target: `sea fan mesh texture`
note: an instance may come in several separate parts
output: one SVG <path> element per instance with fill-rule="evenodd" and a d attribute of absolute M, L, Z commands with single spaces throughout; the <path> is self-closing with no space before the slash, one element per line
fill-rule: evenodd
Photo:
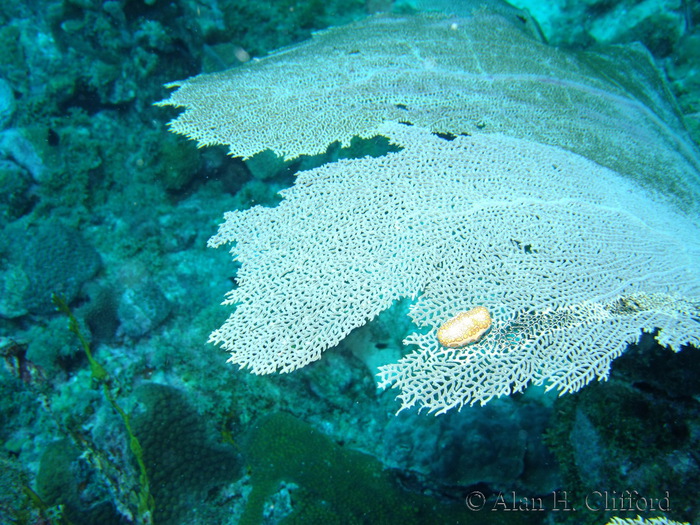
<path fill-rule="evenodd" d="M 609 520 L 606 525 L 692 525 L 687 522 L 680 522 L 671 520 L 665 517 L 655 517 L 647 519 L 638 515 L 636 518 L 626 518 L 614 517 Z"/>
<path fill-rule="evenodd" d="M 678 351 L 683 344 L 700 345 L 699 299 L 700 237 L 694 218 L 700 208 L 700 162 L 668 90 L 647 52 L 638 46 L 624 46 L 601 52 L 569 53 L 540 43 L 501 17 L 481 13 L 469 19 L 435 15 L 381 16 L 319 33 L 311 41 L 232 70 L 173 83 L 178 89 L 160 104 L 186 108 L 170 127 L 204 144 L 228 144 L 233 155 L 249 157 L 268 148 L 287 158 L 326 151 L 330 144 L 383 133 L 405 149 L 379 158 L 345 160 L 302 173 L 277 207 L 230 212 L 209 245 L 233 244 L 232 253 L 242 264 L 227 301 L 236 311 L 210 338 L 230 352 L 230 360 L 256 373 L 285 372 L 304 366 L 401 297 L 416 298 L 410 314 L 419 329 L 407 339 L 411 352 L 398 362 L 380 369 L 380 386 L 399 388 L 403 408 L 417 404 L 435 413 L 521 390 L 529 383 L 543 383 L 562 392 L 573 392 L 595 378 L 606 378 L 611 361 L 644 331 L 658 330 L 658 341 Z M 434 338 L 438 326 L 455 314 L 478 305 L 488 306 L 494 320 L 492 329 L 480 342 L 462 349 L 442 349 Z"/>
<path fill-rule="evenodd" d="M 686 206 L 698 206 L 693 194 L 688 194 L 685 173 L 698 171 L 699 162 L 680 121 L 673 99 L 648 53 L 640 46 L 620 46 L 604 52 L 568 53 L 537 41 L 501 17 L 482 14 L 471 18 L 449 18 L 437 14 L 407 17 L 381 16 L 317 33 L 312 40 L 231 70 L 169 84 L 179 88 L 160 104 L 186 108 L 171 124 L 172 130 L 197 140 L 200 145 L 227 144 L 233 156 L 249 157 L 268 148 L 287 158 L 324 152 L 335 140 L 347 146 L 354 136 L 369 137 L 384 120 L 410 122 L 434 131 L 454 134 L 498 132 L 568 149 L 667 193 L 675 193 Z"/>
<path fill-rule="evenodd" d="M 210 338 L 230 352 L 230 361 L 257 373 L 289 372 L 321 357 L 321 353 L 402 297 L 418 297 L 409 315 L 421 329 L 407 339 L 414 352 L 380 372 L 380 386 L 400 388 L 403 408 L 417 404 L 437 413 L 521 390 L 528 382 L 543 383 L 562 392 L 573 392 L 595 378 L 606 378 L 611 361 L 645 330 L 659 329 L 658 340 L 676 351 L 684 344 L 700 346 L 699 295 L 700 246 L 697 225 L 629 180 L 585 158 L 559 148 L 497 134 L 483 134 L 446 140 L 417 127 L 388 122 L 379 131 L 404 149 L 378 158 L 344 160 L 302 173 L 277 207 L 230 212 L 209 245 L 233 243 L 232 254 L 242 265 L 227 302 L 236 305 L 234 313 Z M 462 349 L 445 349 L 436 344 L 435 331 L 447 318 L 478 305 L 487 306 L 495 322 L 490 332 L 478 343 Z"/>

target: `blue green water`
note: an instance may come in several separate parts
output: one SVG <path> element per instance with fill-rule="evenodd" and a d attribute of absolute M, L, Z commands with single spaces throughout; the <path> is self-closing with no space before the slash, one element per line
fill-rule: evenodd
<path fill-rule="evenodd" d="M 315 30 L 342 25 L 391 9 L 407 16 L 424 9 L 457 9 L 457 3 L 377 0 L 281 1 L 212 0 L 35 0 L 0 4 L 0 348 L 4 365 L 0 372 L 0 524 L 34 524 L 437 523 L 606 523 L 615 516 L 700 522 L 700 409 L 699 354 L 693 347 L 674 354 L 646 335 L 614 363 L 609 381 L 593 383 L 575 394 L 558 397 L 533 390 L 437 417 L 414 410 L 400 412 L 393 392 L 378 391 L 373 371 L 386 357 L 403 351 L 402 338 L 412 330 L 404 315 L 409 302 L 400 302 L 308 366 L 291 374 L 255 376 L 226 363 L 227 355 L 206 340 L 231 312 L 219 303 L 233 286 L 236 267 L 226 252 L 205 247 L 225 211 L 279 203 L 277 192 L 292 185 L 297 172 L 345 157 L 377 156 L 393 148 L 383 140 L 357 141 L 348 150 L 330 144 L 326 154 L 283 162 L 272 155 L 245 162 L 220 145 L 201 149 L 166 128 L 178 109 L 153 106 L 168 95 L 165 83 L 241 65 L 280 48 L 307 40 Z M 700 141 L 700 8 L 696 2 L 601 2 L 519 3 L 534 16 L 492 3 L 503 15 L 531 26 L 550 45 L 581 51 L 603 44 L 643 43 L 664 73 L 690 136 Z M 51 294 L 62 296 L 78 323 L 71 328 L 67 313 L 57 311 Z"/>

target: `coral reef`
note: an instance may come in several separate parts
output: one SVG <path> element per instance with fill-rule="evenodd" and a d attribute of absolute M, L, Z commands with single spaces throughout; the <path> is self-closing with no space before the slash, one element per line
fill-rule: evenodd
<path fill-rule="evenodd" d="M 0 421 L 0 522 L 27 525 L 128 524 L 146 520 L 141 469 L 133 450 L 140 450 L 154 500 L 154 523 L 235 525 L 241 521 L 349 523 L 367 522 L 366 512 L 377 522 L 512 523 L 565 522 L 565 513 L 474 512 L 465 506 L 465 496 L 481 492 L 491 505 L 500 494 L 549 495 L 552 488 L 588 490 L 603 479 L 641 490 L 668 482 L 678 506 L 667 518 L 698 523 L 700 517 L 693 505 L 698 480 L 696 354 L 665 352 L 653 345 L 641 345 L 616 362 L 609 382 L 561 400 L 538 394 L 431 419 L 408 410 L 396 417 L 393 395 L 376 391 L 376 368 L 402 358 L 402 340 L 411 332 L 406 299 L 355 331 L 324 359 L 285 377 L 251 376 L 224 365 L 225 355 L 205 345 L 207 334 L 226 319 L 218 303 L 233 283 L 230 256 L 204 247 L 223 211 L 279 204 L 278 192 L 292 185 L 297 172 L 346 158 L 377 157 L 399 149 L 384 137 L 323 146 L 321 153 L 283 161 L 268 150 L 245 161 L 228 156 L 224 147 L 201 150 L 167 131 L 166 123 L 179 112 L 152 106 L 169 94 L 165 82 L 250 65 L 272 51 L 309 39 L 317 31 L 363 19 L 369 12 L 392 9 L 391 0 L 37 0 L 0 2 Z M 698 19 L 698 2 L 612 2 L 594 0 L 572 4 L 538 20 L 550 42 L 588 50 L 596 38 L 644 41 L 668 74 L 686 120 L 698 137 Z M 496 9 L 541 44 L 544 40 L 531 16 L 497 2 L 480 0 L 476 3 Z M 424 9 L 470 12 L 469 2 L 405 0 L 398 8 L 405 15 Z M 92 357 L 49 301 L 53 291 L 65 294 Z M 100 380 L 102 369 L 110 379 L 108 394 L 130 420 L 137 448 Z M 607 513 L 576 513 L 576 523 L 606 523 Z"/>

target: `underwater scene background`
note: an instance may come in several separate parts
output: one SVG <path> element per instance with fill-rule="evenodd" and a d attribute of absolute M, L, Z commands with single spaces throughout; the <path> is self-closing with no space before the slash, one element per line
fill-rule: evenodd
<path fill-rule="evenodd" d="M 325 151 L 288 155 L 272 147 L 256 155 L 245 135 L 273 137 L 305 133 L 273 119 L 289 110 L 276 106 L 222 144 L 241 142 L 239 154 L 225 145 L 202 147 L 167 128 L 183 109 L 153 105 L 172 96 L 165 84 L 232 68 L 256 68 L 256 60 L 284 47 L 308 41 L 314 32 L 383 16 L 488 16 L 492 13 L 522 27 L 532 41 L 565 53 L 597 52 L 604 45 L 640 43 L 650 52 L 664 82 L 647 85 L 687 129 L 678 132 L 678 153 L 695 159 L 700 138 L 700 3 L 692 0 L 518 0 L 511 6 L 499 1 L 343 0 L 31 0 L 0 3 L 0 351 L 4 365 L 0 371 L 0 524 L 193 524 L 282 523 L 629 524 L 700 523 L 700 355 L 695 347 L 675 353 L 654 340 L 658 326 L 649 327 L 614 361 L 607 381 L 594 381 L 561 397 L 538 386 L 502 390 L 495 398 L 456 401 L 439 416 L 425 398 L 413 409 L 392 390 L 377 389 L 377 371 L 409 353 L 403 342 L 415 328 L 407 316 L 414 297 L 384 297 L 392 306 L 359 321 L 318 359 L 290 373 L 257 375 L 226 362 L 228 355 L 207 340 L 235 308 L 220 304 L 229 290 L 244 284 L 234 279 L 242 264 L 253 264 L 258 254 L 232 264 L 228 251 L 206 248 L 226 211 L 276 206 L 301 172 L 356 159 L 379 158 L 402 149 L 385 138 L 352 136 L 349 144 L 318 137 Z M 672 179 L 673 165 L 653 171 L 687 207 L 697 225 L 697 172 L 687 174 L 687 181 Z M 697 295 L 687 298 L 688 334 L 700 323 Z M 698 289 L 698 283 L 667 282 L 670 293 Z M 640 313 L 639 301 L 616 304 L 617 312 Z M 241 115 L 254 100 L 245 93 L 237 103 Z M 442 133 L 449 144 L 460 144 L 462 133 Z M 335 65 L 320 56 L 315 74 Z M 393 103 L 398 116 L 415 108 Z M 529 244 L 516 248 L 527 255 L 537 250 Z M 592 139 L 583 150 L 605 149 Z M 474 133 L 492 125 L 478 120 Z M 260 230 L 239 243 L 264 237 Z"/>

